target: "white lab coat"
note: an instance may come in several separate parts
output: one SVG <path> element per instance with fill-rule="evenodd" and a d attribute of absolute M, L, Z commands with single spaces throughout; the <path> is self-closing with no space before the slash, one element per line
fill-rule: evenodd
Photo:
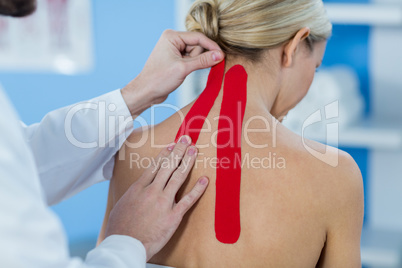
<path fill-rule="evenodd" d="M 45 116 L 41 123 L 30 126 L 21 126 L 16 113 L 2 90 L 0 88 L 0 267 L 9 268 L 46 267 L 62 268 L 105 267 L 122 268 L 145 267 L 146 257 L 145 249 L 139 241 L 127 236 L 110 236 L 88 254 L 85 261 L 75 258 L 70 258 L 65 233 L 59 220 L 48 206 L 59 202 L 92 185 L 111 177 L 113 166 L 113 157 L 133 128 L 131 116 L 119 90 L 104 95 L 87 102 L 54 111 Z M 118 117 L 128 119 L 127 124 L 118 124 Z M 71 120 L 71 132 L 69 127 L 65 128 L 65 123 L 69 124 Z M 77 147 L 75 145 L 90 147 L 85 149 Z M 98 131 L 105 124 L 105 131 Z"/>

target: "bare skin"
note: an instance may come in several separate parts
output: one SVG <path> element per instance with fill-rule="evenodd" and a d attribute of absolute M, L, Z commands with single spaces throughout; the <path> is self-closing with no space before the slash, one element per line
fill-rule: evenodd
<path fill-rule="evenodd" d="M 238 242 L 232 245 L 222 244 L 215 237 L 214 224 L 216 171 L 211 159 L 216 156 L 216 149 L 210 139 L 215 140 L 222 96 L 221 92 L 207 119 L 211 126 L 205 125 L 197 144 L 199 151 L 196 165 L 179 193 L 178 199 L 191 190 L 199 177 L 205 175 L 210 179 L 210 184 L 203 196 L 186 215 L 172 239 L 150 262 L 176 267 L 354 267 L 360 267 L 360 239 L 363 216 L 363 189 L 360 171 L 352 158 L 346 153 L 312 141 L 307 141 L 308 146 L 322 153 L 329 149 L 329 154 L 338 156 L 339 164 L 334 168 L 311 155 L 303 145 L 301 137 L 288 130 L 275 119 L 284 115 L 305 96 L 314 75 L 314 69 L 320 65 L 325 49 L 325 42 L 317 43 L 312 53 L 302 43 L 309 32 L 306 28 L 301 30 L 289 44 L 269 52 L 267 60 L 259 65 L 237 59 L 227 60 L 227 70 L 235 64 L 242 64 L 249 73 L 247 106 L 243 125 L 242 158 L 251 160 L 242 167 L 240 208 L 242 230 Z M 118 200 L 137 179 L 143 170 L 139 159 L 155 158 L 159 151 L 154 145 L 168 144 L 174 138 L 182 120 L 180 114 L 176 114 L 155 127 L 134 132 L 117 156 L 114 174 L 110 187 L 108 204 L 105 219 Z M 252 164 L 251 159 L 262 159 L 271 155 L 271 164 Z M 191 104 L 180 111 L 185 115 L 191 109 Z M 264 68 L 264 64 L 276 64 L 278 68 Z M 146 143 L 134 149 L 142 140 Z M 269 145 L 265 148 L 256 148 L 260 145 Z M 261 118 L 270 123 L 268 127 Z M 266 130 L 262 132 L 255 129 Z"/>

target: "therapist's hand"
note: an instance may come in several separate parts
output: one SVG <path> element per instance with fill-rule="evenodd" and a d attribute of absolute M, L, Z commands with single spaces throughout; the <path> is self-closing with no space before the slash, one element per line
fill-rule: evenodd
<path fill-rule="evenodd" d="M 143 174 L 126 192 L 115 205 L 110 214 L 108 224 L 106 228 L 106 237 L 114 234 L 121 235 L 127 235 L 135 238 L 142 242 L 146 250 L 148 260 L 163 248 L 170 239 L 178 227 L 185 213 L 191 208 L 204 192 L 209 180 L 205 177 L 201 177 L 190 192 L 177 202 L 175 201 L 175 197 L 179 189 L 187 177 L 195 162 L 197 154 L 197 150 L 194 146 L 190 146 L 191 142 L 190 138 L 186 136 L 176 144 L 163 150 L 154 161 L 154 165 L 147 169 Z"/>
<path fill-rule="evenodd" d="M 224 59 L 224 55 L 219 46 L 204 35 L 196 32 L 178 32 L 171 30 L 166 30 L 162 35 L 155 47 L 144 67 L 141 73 L 122 90 L 122 94 L 133 116 L 138 115 L 143 111 L 152 105 L 163 102 L 171 92 L 177 89 L 188 75 L 195 70 L 212 67 Z"/>

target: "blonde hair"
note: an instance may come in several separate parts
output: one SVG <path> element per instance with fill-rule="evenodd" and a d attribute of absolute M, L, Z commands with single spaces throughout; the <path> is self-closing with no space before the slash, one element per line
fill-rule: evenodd
<path fill-rule="evenodd" d="M 311 50 L 313 48 L 312 43 L 320 41 L 327 40 L 330 36 L 332 32 L 332 26 L 326 14 L 322 0 L 196 0 L 190 10 L 186 20 L 186 24 L 187 30 L 192 31 L 202 32 L 211 39 L 217 42 L 227 55 L 236 55 L 245 57 L 254 60 L 258 60 L 262 51 L 280 46 L 290 41 L 301 28 L 306 27 L 310 28 L 311 34 L 306 40 Z"/>

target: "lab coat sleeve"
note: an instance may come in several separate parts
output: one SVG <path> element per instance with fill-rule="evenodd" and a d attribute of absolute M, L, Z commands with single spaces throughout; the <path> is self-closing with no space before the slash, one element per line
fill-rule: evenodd
<path fill-rule="evenodd" d="M 24 142 L 24 137 L 19 125 L 17 117 L 8 100 L 0 88 L 0 230 L 0 267 L 71 268 L 132 268 L 145 267 L 146 257 L 145 249 L 139 240 L 126 236 L 111 236 L 107 238 L 96 248 L 89 253 L 85 261 L 78 258 L 70 258 L 68 249 L 66 236 L 59 220 L 53 212 L 46 205 L 33 156 L 28 145 Z"/>
<path fill-rule="evenodd" d="M 23 126 L 24 135 L 33 152 L 41 183 L 45 193 L 48 206 L 66 199 L 92 185 L 111 178 L 114 165 L 114 156 L 133 129 L 133 121 L 119 89 L 89 101 L 83 102 L 53 111 L 46 115 L 41 122 L 30 126 Z"/>

